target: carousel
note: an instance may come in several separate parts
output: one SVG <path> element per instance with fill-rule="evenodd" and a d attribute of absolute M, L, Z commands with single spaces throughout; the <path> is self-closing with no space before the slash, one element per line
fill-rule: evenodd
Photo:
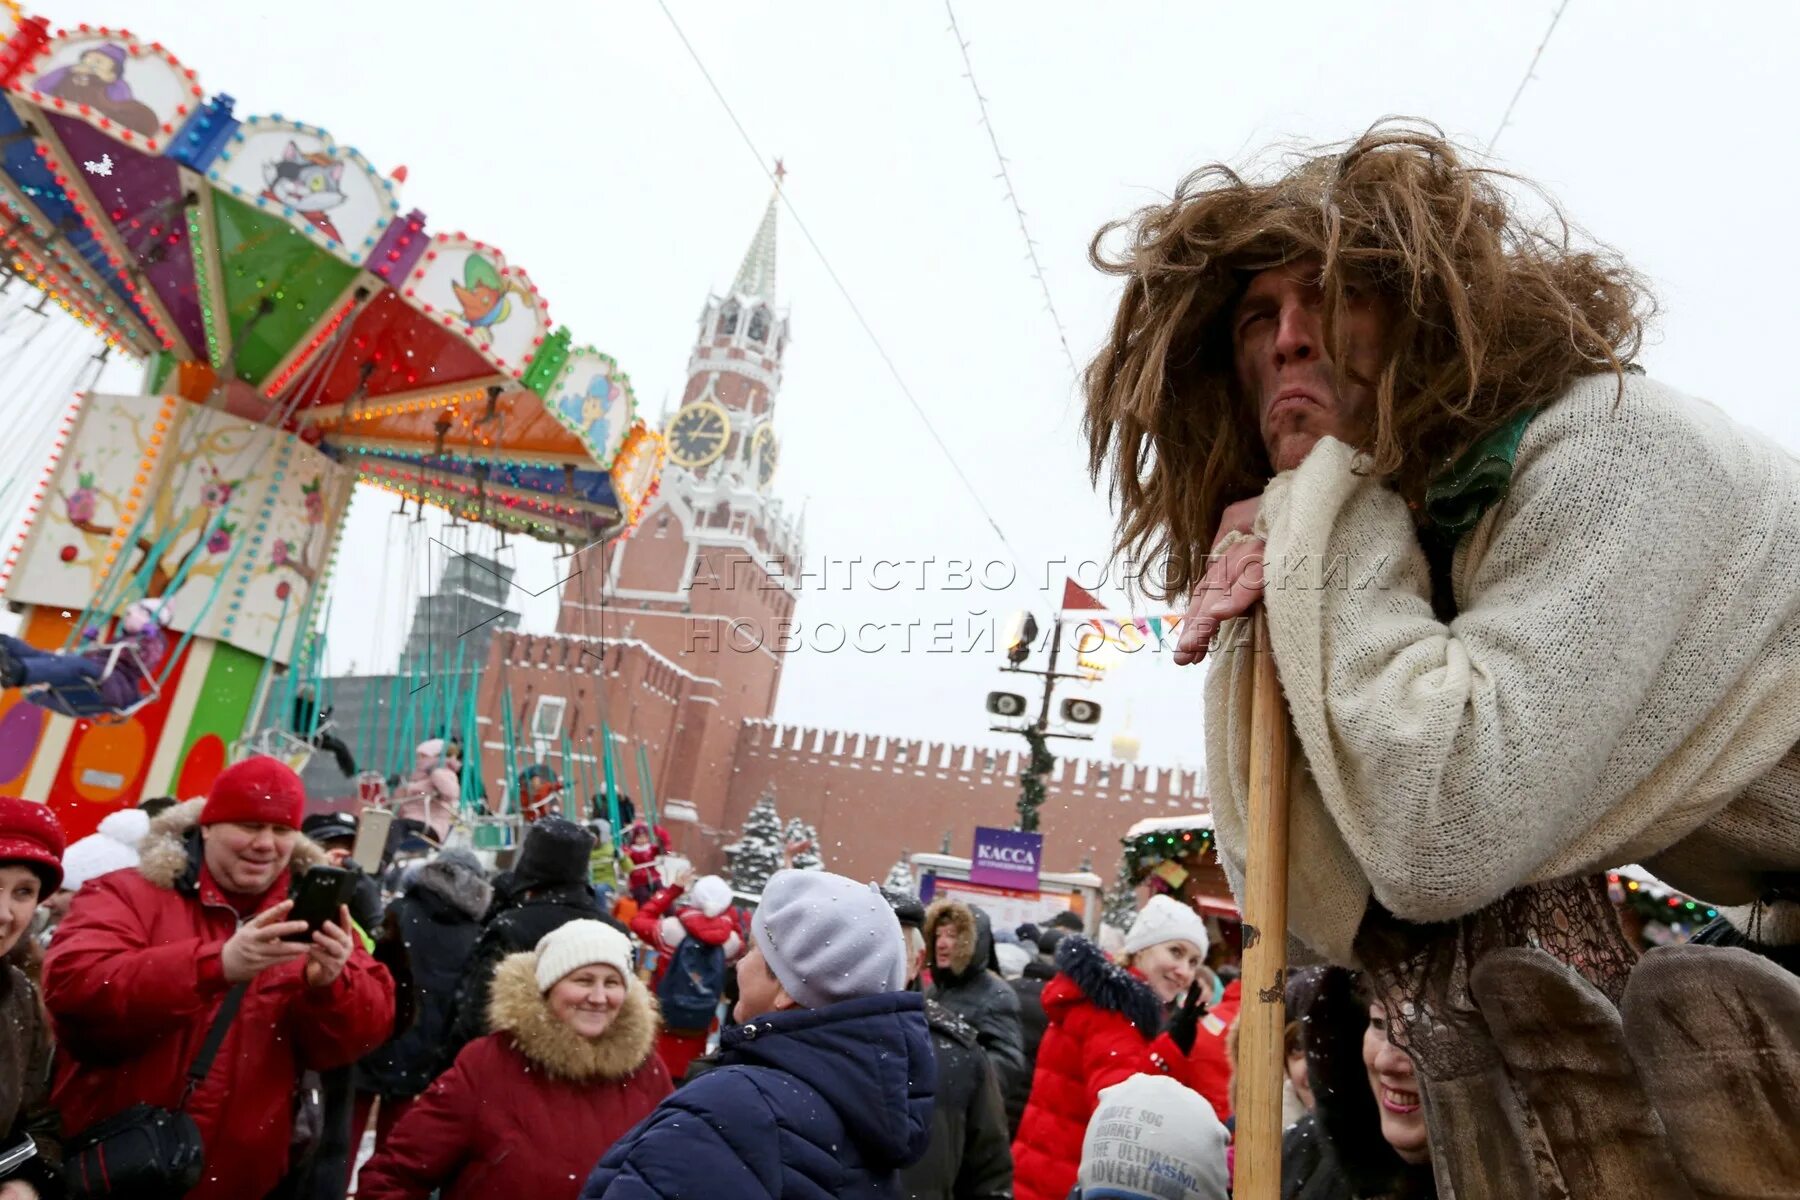
<path fill-rule="evenodd" d="M 195 796 L 233 758 L 265 751 L 302 759 L 333 741 L 322 629 L 334 596 L 332 561 L 359 482 L 392 494 L 402 509 L 431 505 L 499 538 L 522 535 L 576 548 L 628 533 L 656 487 L 665 447 L 638 417 L 631 383 L 614 360 L 558 326 L 529 274 L 490 242 L 429 228 L 425 213 L 400 203 L 404 167 L 384 173 L 323 129 L 279 115 L 239 115 L 166 48 L 122 30 L 82 27 L 52 33 L 43 19 L 16 14 L 0 56 L 0 384 L 19 397 L 31 390 L 8 376 L 49 303 L 86 327 L 85 346 L 34 349 L 31 361 L 72 364 L 71 388 L 20 414 L 24 446 L 43 428 L 44 443 L 0 488 L 0 500 L 22 507 L 23 527 L 0 561 L 0 593 L 22 622 L 0 649 L 0 790 L 51 803 L 74 838 L 118 806 L 156 795 Z M 418 734 L 442 734 L 433 771 L 449 768 L 469 792 L 481 769 L 473 754 L 452 760 L 458 741 L 475 748 L 473 678 L 461 670 L 409 709 Z M 130 394 L 83 386 L 120 357 L 143 364 L 143 386 Z M 387 760 L 412 758 L 412 730 L 385 731 Z"/>

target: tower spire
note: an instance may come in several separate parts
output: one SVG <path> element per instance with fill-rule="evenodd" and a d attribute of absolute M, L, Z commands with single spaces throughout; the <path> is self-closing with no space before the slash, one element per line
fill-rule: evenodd
<path fill-rule="evenodd" d="M 776 229 L 781 186 L 787 172 L 781 160 L 777 158 L 774 171 L 776 185 L 756 234 L 739 268 L 732 290 L 735 294 L 757 298 L 771 304 L 775 302 L 776 272 Z"/>

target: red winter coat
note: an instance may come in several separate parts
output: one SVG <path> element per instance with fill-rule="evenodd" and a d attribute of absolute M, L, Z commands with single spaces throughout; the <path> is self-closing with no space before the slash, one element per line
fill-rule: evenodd
<path fill-rule="evenodd" d="M 1013 1146 L 1015 1200 L 1066 1200 L 1077 1181 L 1083 1139 L 1100 1091 L 1139 1073 L 1170 1074 L 1187 1085 L 1185 1058 L 1166 1034 L 1158 1034 L 1162 1007 L 1146 982 L 1132 972 L 1110 963 L 1090 940 L 1074 935 L 1062 939 L 1056 955 L 1058 974 L 1045 985 L 1042 997 L 1048 1023 L 1038 1054 L 1031 1092 Z"/>
<path fill-rule="evenodd" d="M 423 1200 L 441 1187 L 443 1200 L 574 1198 L 600 1157 L 672 1092 L 671 1078 L 653 1049 L 658 1020 L 644 985 L 630 978 L 625 1003 L 600 1040 L 588 1042 L 552 1016 L 536 985 L 534 952 L 526 952 L 503 959 L 494 979 L 489 1018 L 496 1031 L 467 1045 L 449 1070 L 413 1103 L 359 1177 L 357 1200 Z"/>
<path fill-rule="evenodd" d="M 1241 1008 L 1241 981 L 1233 980 L 1223 991 L 1220 1001 L 1202 1016 L 1191 1053 L 1186 1056 L 1187 1085 L 1207 1099 L 1222 1122 L 1231 1117 L 1230 1094 L 1231 1067 L 1226 1049 L 1227 1035 Z"/>
<path fill-rule="evenodd" d="M 58 1057 L 52 1101 L 69 1136 L 138 1102 L 173 1108 L 180 1102 L 186 1074 L 230 985 L 224 980 L 219 953 L 239 924 L 238 915 L 205 868 L 197 837 L 187 840 L 203 802 L 190 801 L 156 818 L 142 846 L 140 868 L 113 872 L 86 883 L 59 929 L 44 966 L 44 996 L 58 1040 Z M 188 1106 L 206 1146 L 206 1173 L 188 1200 L 238 1200 L 265 1195 L 285 1174 L 300 1072 L 349 1065 L 383 1042 L 391 1033 L 395 1000 L 392 979 L 358 942 L 339 980 L 321 989 L 303 982 L 304 961 L 268 968 L 253 979 L 209 1073 Z M 320 848 L 301 838 L 289 870 L 302 870 L 325 860 Z M 254 907 L 259 912 L 287 898 L 290 875 L 285 871 Z"/>

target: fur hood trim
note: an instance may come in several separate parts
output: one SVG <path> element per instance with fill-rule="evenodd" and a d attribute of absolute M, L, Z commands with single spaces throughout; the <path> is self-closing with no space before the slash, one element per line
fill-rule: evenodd
<path fill-rule="evenodd" d="M 490 1026 L 494 1031 L 506 1033 L 524 1056 L 556 1077 L 577 1082 L 625 1079 L 637 1071 L 653 1054 L 661 1017 L 655 999 L 635 976 L 627 975 L 627 993 L 619 1012 L 601 1037 L 592 1041 L 581 1037 L 551 1014 L 545 995 L 539 991 L 536 978 L 536 953 L 529 951 L 510 955 L 502 960 L 495 972 L 489 1009 Z"/>
<path fill-rule="evenodd" d="M 492 898 L 493 887 L 483 878 L 460 863 L 443 861 L 441 857 L 432 859 L 421 866 L 410 886 L 429 892 L 471 919 L 478 921 L 485 915 Z"/>
<path fill-rule="evenodd" d="M 141 875 L 157 887 L 175 891 L 195 865 L 190 857 L 189 834 L 196 829 L 205 799 L 189 800 L 169 808 L 152 820 L 139 848 L 140 859 L 138 869 Z M 329 861 L 324 850 L 305 835 L 298 835 L 289 865 L 290 872 L 296 876 L 311 868 Z"/>
<path fill-rule="evenodd" d="M 1146 1038 L 1155 1037 L 1162 1023 L 1162 1006 L 1148 984 L 1125 968 L 1109 961 L 1096 944 L 1085 937 L 1071 934 L 1058 944 L 1056 963 L 1058 971 L 1065 975 L 1098 1007 L 1123 1013 Z"/>
<path fill-rule="evenodd" d="M 945 968 L 954 976 L 961 976 L 967 971 L 975 955 L 977 932 L 976 918 L 971 907 L 959 901 L 945 899 L 935 901 L 928 907 L 923 930 L 931 966 L 936 973 Z M 935 938 L 939 925 L 947 920 L 956 931 L 956 943 L 949 962 L 938 963 Z"/>

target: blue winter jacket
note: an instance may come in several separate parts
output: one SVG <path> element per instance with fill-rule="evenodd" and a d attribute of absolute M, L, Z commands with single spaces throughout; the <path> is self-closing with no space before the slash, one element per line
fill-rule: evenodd
<path fill-rule="evenodd" d="M 917 993 L 889 993 L 820 1008 L 770 1014 L 724 1032 L 719 1066 L 678 1090 L 607 1152 L 587 1181 L 581 1200 L 874 1200 L 898 1195 L 897 1169 L 922 1157 L 930 1137 L 937 1068 L 921 998 Z"/>

